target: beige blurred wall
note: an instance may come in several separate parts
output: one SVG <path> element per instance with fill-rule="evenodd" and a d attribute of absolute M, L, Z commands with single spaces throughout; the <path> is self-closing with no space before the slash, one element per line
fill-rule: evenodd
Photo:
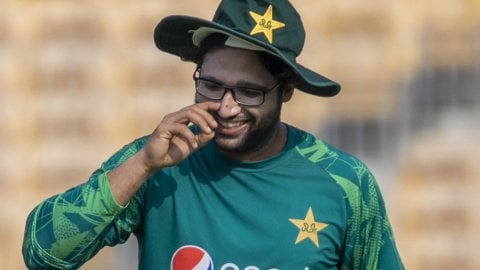
<path fill-rule="evenodd" d="M 152 40 L 153 27 L 162 17 L 171 14 L 187 14 L 207 18 L 211 17 L 218 1 L 137 1 L 53 1 L 0 0 L 0 158 L 0 194 L 1 202 L 0 243 L 0 269 L 22 269 L 21 244 L 26 215 L 39 201 L 85 180 L 98 165 L 116 150 L 133 139 L 150 132 L 165 114 L 192 102 L 192 76 L 193 66 L 156 50 Z M 475 0 L 417 1 L 320 1 L 292 0 L 302 17 L 307 31 L 307 39 L 300 63 L 340 82 L 344 88 L 339 96 L 331 99 L 316 98 L 297 92 L 284 111 L 284 120 L 319 135 L 333 117 L 339 121 L 350 119 L 359 123 L 397 118 L 400 109 L 398 84 L 413 80 L 426 62 L 433 67 L 479 69 L 480 43 L 480 2 Z M 479 237 L 480 214 L 474 205 L 480 188 L 478 181 L 480 175 L 475 156 L 479 147 L 472 142 L 479 136 L 477 116 L 467 115 L 471 120 L 441 122 L 418 134 L 412 134 L 399 143 L 401 150 L 394 153 L 396 162 L 387 179 L 379 178 L 391 216 L 401 254 L 408 269 L 476 269 L 480 261 L 474 249 Z M 83 269 L 121 269 L 121 264 L 134 262 L 136 251 L 132 248 L 106 248 Z"/>

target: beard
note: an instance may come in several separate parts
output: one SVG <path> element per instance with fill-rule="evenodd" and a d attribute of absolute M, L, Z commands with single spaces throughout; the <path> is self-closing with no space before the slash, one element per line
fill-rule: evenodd
<path fill-rule="evenodd" d="M 250 116 L 251 121 L 249 130 L 239 138 L 235 138 L 236 141 L 230 143 L 231 138 L 224 136 L 220 134 L 216 134 L 213 141 L 220 150 L 227 152 L 239 154 L 248 154 L 253 153 L 268 145 L 268 141 L 272 139 L 277 131 L 277 127 L 280 121 L 281 105 L 281 101 L 280 104 L 267 113 L 262 115 L 261 118 Z"/>

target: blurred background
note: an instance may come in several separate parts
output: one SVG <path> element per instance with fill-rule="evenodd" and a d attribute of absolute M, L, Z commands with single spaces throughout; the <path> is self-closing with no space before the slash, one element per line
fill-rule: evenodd
<path fill-rule="evenodd" d="M 306 44 L 299 62 L 341 83 L 344 90 L 335 98 L 317 98 L 298 92 L 284 110 L 283 119 L 315 134 L 364 160 L 376 176 L 383 192 L 400 252 L 407 269 L 479 269 L 480 263 L 477 248 L 480 238 L 480 208 L 477 200 L 480 193 L 480 167 L 476 161 L 480 148 L 476 141 L 480 136 L 480 0 L 423 0 L 321 1 L 291 0 L 302 16 L 307 32 Z M 153 46 L 152 34 L 156 23 L 168 14 L 186 14 L 210 19 L 219 1 L 124 0 L 120 1 L 0 0 L 0 269 L 24 269 L 21 252 L 24 224 L 29 211 L 42 200 L 86 180 L 91 172 L 115 151 L 135 138 L 151 132 L 164 115 L 193 102 L 192 64 L 179 61 L 176 57 L 162 53 Z M 136 239 L 132 236 L 126 245 L 105 249 L 81 269 L 137 269 Z"/>

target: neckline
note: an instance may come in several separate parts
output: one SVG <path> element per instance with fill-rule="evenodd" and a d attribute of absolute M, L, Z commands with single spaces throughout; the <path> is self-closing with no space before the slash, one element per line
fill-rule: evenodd
<path fill-rule="evenodd" d="M 275 167 L 280 166 L 286 158 L 290 155 L 296 144 L 295 133 L 296 135 L 295 129 L 285 123 L 287 130 L 287 141 L 284 148 L 278 153 L 268 158 L 257 161 L 253 161 L 245 162 L 236 160 L 224 155 L 218 150 L 213 142 L 206 145 L 209 150 L 206 156 L 209 159 L 214 163 L 216 167 L 221 167 L 230 170 L 246 170 L 250 171 L 255 170 L 266 170 Z"/>

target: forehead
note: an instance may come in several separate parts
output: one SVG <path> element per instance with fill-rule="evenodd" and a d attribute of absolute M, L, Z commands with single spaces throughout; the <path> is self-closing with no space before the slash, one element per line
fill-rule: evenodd
<path fill-rule="evenodd" d="M 225 83 L 234 84 L 239 81 L 251 81 L 256 83 L 268 85 L 275 82 L 275 79 L 265 66 L 259 52 L 255 51 L 229 47 L 221 47 L 208 51 L 204 56 L 201 68 L 201 72 L 203 76 L 213 77 Z"/>

